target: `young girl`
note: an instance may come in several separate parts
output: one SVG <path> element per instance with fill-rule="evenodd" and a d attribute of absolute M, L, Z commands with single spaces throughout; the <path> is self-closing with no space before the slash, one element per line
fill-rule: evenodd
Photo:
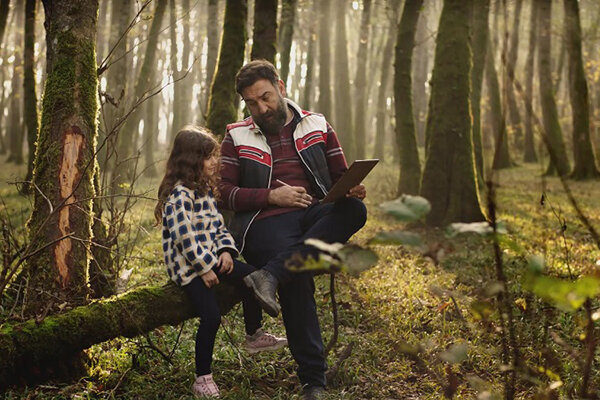
<path fill-rule="evenodd" d="M 219 390 L 212 377 L 211 366 L 214 343 L 221 319 L 221 314 L 212 288 L 222 280 L 230 282 L 237 286 L 242 293 L 246 334 L 245 348 L 251 353 L 282 348 L 288 341 L 262 331 L 260 306 L 251 293 L 242 283 L 242 278 L 253 271 L 253 267 L 233 259 L 238 253 L 233 239 L 225 227 L 222 215 L 218 212 L 213 194 L 218 180 L 218 144 L 212 134 L 204 129 L 186 125 L 175 137 L 173 148 L 167 162 L 166 172 L 158 191 L 158 203 L 154 212 L 158 223 L 162 222 L 163 229 L 162 244 L 169 277 L 187 293 L 200 319 L 200 324 L 197 332 L 195 348 L 196 378 L 192 388 L 195 395 L 219 397 Z"/>

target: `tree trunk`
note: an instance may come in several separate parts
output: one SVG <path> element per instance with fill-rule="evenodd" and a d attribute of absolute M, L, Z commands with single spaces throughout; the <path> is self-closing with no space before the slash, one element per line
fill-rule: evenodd
<path fill-rule="evenodd" d="M 27 139 L 29 151 L 28 157 L 27 170 L 25 181 L 31 181 L 33 174 L 33 166 L 35 155 L 36 141 L 39 125 L 39 119 L 37 105 L 37 100 L 35 78 L 35 62 L 34 58 L 35 28 L 36 0 L 26 0 L 25 7 L 25 29 L 24 52 L 24 61 L 23 65 L 24 69 L 24 120 L 27 131 Z M 29 193 L 29 185 L 24 186 L 25 191 Z"/>
<path fill-rule="evenodd" d="M 218 21 L 218 13 L 219 9 L 218 4 L 218 0 L 209 0 L 207 3 L 207 18 L 206 22 L 207 28 L 207 50 L 206 73 L 204 81 L 204 86 L 202 92 L 202 98 L 198 100 L 202 111 L 202 120 L 206 121 L 208 112 L 208 99 L 214 76 L 217 59 L 219 48 L 219 24 L 215 22 Z"/>
<path fill-rule="evenodd" d="M 472 128 L 470 112 L 470 78 L 471 56 L 469 41 L 469 21 L 471 1 L 459 0 L 445 0 L 439 24 L 433 74 L 431 82 L 432 89 L 427 126 L 427 155 L 422 180 L 421 194 L 431 202 L 431 211 L 427 217 L 427 223 L 434 226 L 442 226 L 452 222 L 469 222 L 485 220 L 479 203 L 472 140 Z"/>
<path fill-rule="evenodd" d="M 176 29 L 178 24 L 176 6 L 175 0 L 169 0 L 169 21 L 170 43 L 170 68 L 174 82 L 177 81 L 173 84 L 172 113 L 172 123 L 167 137 L 173 139 L 178 131 L 182 126 L 181 111 L 179 107 L 178 107 L 180 100 L 182 88 L 182 82 L 178 81 L 181 75 L 181 72 L 178 67 L 178 42 Z M 167 141 L 171 144 L 172 140 Z"/>
<path fill-rule="evenodd" d="M 60 304 L 83 304 L 87 299 L 87 284 L 92 218 L 92 199 L 94 195 L 93 175 L 96 161 L 94 155 L 97 130 L 97 78 L 95 52 L 98 0 L 44 0 L 47 53 L 47 78 L 44 95 L 42 117 L 35 168 L 34 182 L 40 190 L 34 192 L 34 205 L 32 215 L 28 223 L 30 249 L 34 250 L 49 247 L 32 255 L 27 262 L 28 287 L 24 310 L 27 315 L 33 315 L 43 310 L 53 310 Z"/>
<path fill-rule="evenodd" d="M 4 43 L 3 42 L 4 35 L 8 17 L 10 0 L 0 0 L 0 44 Z"/>
<path fill-rule="evenodd" d="M 396 121 L 396 138 L 399 150 L 400 170 L 398 193 L 415 194 L 419 192 L 421 170 L 416 140 L 412 96 L 412 57 L 417 23 L 419 18 L 419 13 L 423 3 L 422 0 L 405 1 L 405 3 L 397 34 L 395 53 L 394 93 Z"/>
<path fill-rule="evenodd" d="M 388 141 L 390 124 L 387 124 L 388 110 L 387 100 L 392 92 L 389 84 L 392 64 L 388 62 L 388 57 L 394 50 L 394 45 L 397 34 L 398 15 L 400 7 L 400 0 L 392 0 L 390 4 L 390 9 L 387 16 L 389 20 L 389 24 L 387 28 L 386 42 L 384 50 L 379 57 L 381 61 L 379 90 L 377 99 L 376 118 L 375 141 L 374 157 L 384 161 L 385 157 L 384 146 Z M 413 38 L 413 48 L 414 46 L 414 36 Z"/>
<path fill-rule="evenodd" d="M 429 67 L 429 51 L 428 38 L 429 32 L 427 31 L 428 17 L 426 10 L 426 4 L 420 13 L 416 33 L 416 40 L 414 52 L 415 61 L 413 64 L 413 98 L 416 127 L 417 142 L 419 146 L 424 146 L 425 142 L 425 131 L 427 111 L 427 91 Z"/>
<path fill-rule="evenodd" d="M 590 137 L 590 116 L 588 88 L 583 65 L 581 27 L 578 0 L 564 0 L 566 19 L 566 34 L 567 49 L 569 56 L 569 74 L 570 96 L 573 126 L 574 167 L 571 177 L 575 179 L 584 179 L 597 178 L 600 174 L 596 166 L 592 143 Z"/>
<path fill-rule="evenodd" d="M 235 76 L 243 64 L 246 38 L 247 0 L 227 0 L 226 5 L 222 38 L 215 77 L 211 90 L 207 124 L 214 134 L 222 137 L 225 133 L 226 125 L 235 121 L 237 117 L 235 82 Z"/>
<path fill-rule="evenodd" d="M 484 166 L 482 136 L 481 129 L 481 97 L 483 77 L 485 66 L 489 36 L 489 26 L 488 22 L 490 6 L 490 0 L 478 0 L 473 3 L 471 19 L 473 33 L 471 36 L 471 46 L 473 54 L 473 63 L 471 73 L 471 110 L 473 122 L 473 144 L 475 159 L 476 170 L 479 188 L 483 188 L 485 172 Z"/>
<path fill-rule="evenodd" d="M 125 32 L 131 19 L 132 2 L 124 0 L 113 0 L 111 7 L 111 26 L 109 40 L 109 48 L 114 49 L 107 61 L 110 66 L 106 72 L 106 93 L 112 100 L 105 101 L 102 111 L 102 124 L 105 132 L 100 131 L 99 138 L 99 144 L 105 143 L 98 153 L 98 160 L 102 171 L 110 170 L 116 175 L 118 170 L 116 163 L 119 157 L 116 153 L 119 134 L 122 127 L 118 126 L 125 113 L 125 99 L 127 95 L 131 95 L 129 82 L 131 73 L 129 62 L 131 57 L 127 57 L 128 47 L 128 36 Z"/>
<path fill-rule="evenodd" d="M 538 20 L 538 8 L 536 2 L 532 2 L 531 5 L 529 42 L 528 43 L 528 53 L 525 68 L 525 98 L 533 104 L 533 84 L 535 55 Z M 524 150 L 524 162 L 537 162 L 537 157 L 535 147 L 533 122 L 530 107 L 525 107 L 525 127 Z"/>
<path fill-rule="evenodd" d="M 297 0 L 282 0 L 281 22 L 278 35 L 279 37 L 280 59 L 281 66 L 280 71 L 280 78 L 287 83 L 289 73 L 291 50 L 294 29 Z"/>
<path fill-rule="evenodd" d="M 306 61 L 306 74 L 302 105 L 303 108 L 308 109 L 312 108 L 313 96 L 314 65 L 315 64 L 314 60 L 315 56 L 317 41 L 317 32 L 316 34 L 317 20 L 316 16 L 318 5 L 317 0 L 315 0 L 310 6 L 309 15 L 310 13 L 309 22 L 309 26 L 308 45 Z"/>
<path fill-rule="evenodd" d="M 360 39 L 357 56 L 357 62 L 356 77 L 354 81 L 354 97 L 355 101 L 354 120 L 354 129 L 353 136 L 357 147 L 353 150 L 356 158 L 361 159 L 365 158 L 366 153 L 365 149 L 367 145 L 366 136 L 366 119 L 367 99 L 365 91 L 367 84 L 367 69 L 366 71 L 369 37 L 371 8 L 372 0 L 363 0 L 363 9 L 360 28 Z"/>
<path fill-rule="evenodd" d="M 149 287 L 135 290 L 119 296 L 75 308 L 61 314 L 49 316 L 40 322 L 33 319 L 17 325 L 4 325 L 0 334 L 0 373 L 0 390 L 16 384 L 40 382 L 51 377 L 58 364 L 67 360 L 94 344 L 103 342 L 120 336 L 134 337 L 164 325 L 175 325 L 195 316 L 194 312 L 183 290 L 171 283 L 161 287 Z M 219 307 L 223 314 L 227 313 L 241 300 L 234 287 L 226 284 L 219 284 L 216 288 Z"/>
<path fill-rule="evenodd" d="M 253 43 L 251 51 L 251 60 L 264 59 L 274 64 L 277 51 L 277 0 L 255 0 L 254 13 Z"/>
<path fill-rule="evenodd" d="M 520 18 L 523 0 L 516 0 L 514 14 L 510 48 L 507 55 L 506 67 L 508 75 L 508 79 L 506 83 L 505 91 L 510 119 L 510 126 L 514 136 L 518 149 L 523 139 L 522 121 L 512 82 L 515 75 L 515 69 L 518 57 L 519 39 L 519 32 Z"/>
<path fill-rule="evenodd" d="M 155 164 L 154 155 L 155 143 L 157 142 L 158 132 L 158 119 L 160 96 L 154 96 L 145 103 L 146 115 L 144 122 L 144 131 L 143 135 L 144 139 L 143 143 L 144 149 L 144 174 L 148 177 L 155 177 L 159 175 Z"/>
<path fill-rule="evenodd" d="M 96 48 L 96 56 L 97 64 L 100 65 L 105 56 L 107 45 L 108 47 L 109 43 L 106 39 L 109 35 L 108 30 L 111 26 L 109 25 L 116 21 L 109 21 L 109 15 L 108 8 L 109 0 L 104 0 L 99 3 L 98 26 L 98 30 Z"/>
<path fill-rule="evenodd" d="M 551 47 L 551 2 L 548 0 L 535 0 L 538 7 L 540 28 L 538 41 L 538 68 L 540 97 L 542 109 L 544 127 L 547 147 L 550 154 L 550 161 L 546 171 L 546 175 L 555 175 L 553 174 L 566 175 L 569 173 L 569 163 L 565 148 L 562 132 L 559 122 L 553 88 L 550 51 Z"/>
<path fill-rule="evenodd" d="M 149 95 L 153 84 L 150 80 L 151 71 L 156 68 L 156 55 L 158 39 L 167 2 L 165 1 L 158 1 L 148 36 L 148 40 L 140 71 L 136 82 L 132 106 L 133 110 L 128 116 L 124 126 L 119 135 L 118 153 L 121 166 L 119 169 L 121 171 L 119 176 L 114 180 L 118 183 L 130 182 L 134 179 L 136 159 L 132 157 L 134 154 L 133 144 L 137 142 L 137 137 L 139 134 L 139 123 L 142 118 L 144 108 L 140 102 Z"/>
<path fill-rule="evenodd" d="M 332 100 L 330 71 L 331 69 L 330 35 L 331 13 L 331 0 L 320 0 L 319 21 L 319 89 L 318 112 L 322 114 L 327 118 L 331 118 L 332 114 Z"/>
<path fill-rule="evenodd" d="M 23 61 L 21 51 L 18 50 L 14 52 L 13 73 L 11 84 L 12 91 L 9 111 L 8 115 L 9 121 L 7 132 L 10 144 L 7 162 L 13 162 L 19 165 L 23 163 L 23 153 L 24 127 L 22 119 L 23 93 Z M 23 26 L 23 18 L 24 14 L 23 3 L 16 5 L 14 10 L 19 26 Z M 16 27 L 15 38 L 14 36 L 15 43 L 22 43 L 23 39 L 22 30 Z"/>
<path fill-rule="evenodd" d="M 333 120 L 334 122 L 334 128 L 338 134 L 348 161 L 352 161 L 352 150 L 354 147 L 354 138 L 352 134 L 352 100 L 350 88 L 348 49 L 346 22 L 346 18 L 349 2 L 345 0 L 340 4 L 340 11 L 335 13 L 335 29 L 334 67 L 335 91 L 337 99 L 344 99 L 344 101 L 336 100 L 334 103 L 335 111 Z"/>
<path fill-rule="evenodd" d="M 485 71 L 490 100 L 492 123 L 492 129 L 495 146 L 492 167 L 495 170 L 504 168 L 508 168 L 512 166 L 509 152 L 507 131 L 502 106 L 498 78 L 495 66 L 494 55 L 494 49 L 491 41 L 488 41 L 488 49 L 486 57 L 486 62 Z"/>

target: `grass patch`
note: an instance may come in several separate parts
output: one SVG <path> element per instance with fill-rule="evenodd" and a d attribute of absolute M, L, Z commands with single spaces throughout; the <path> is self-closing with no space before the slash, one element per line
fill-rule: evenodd
<path fill-rule="evenodd" d="M 369 219 L 366 226 L 351 241 L 363 245 L 379 231 L 395 229 L 407 229 L 421 234 L 436 262 L 415 249 L 398 246 L 372 246 L 379 256 L 379 264 L 356 279 L 342 274 L 337 279 L 337 295 L 340 311 L 340 338 L 328 361 L 330 367 L 338 361 L 339 354 L 349 343 L 354 342 L 353 352 L 329 384 L 328 399 L 441 399 L 452 381 L 456 382 L 455 399 L 474 399 L 482 386 L 489 385 L 490 391 L 501 391 L 502 383 L 498 314 L 493 300 L 486 295 L 486 288 L 495 281 L 494 258 L 490 240 L 472 233 L 448 240 L 443 230 L 399 224 L 381 212 L 376 205 L 394 197 L 398 174 L 394 165 L 379 165 L 367 182 Z M 570 314 L 561 312 L 522 289 L 521 278 L 527 264 L 527 255 L 538 254 L 545 256 L 547 272 L 557 276 L 580 275 L 594 270 L 600 253 L 576 217 L 556 178 L 540 179 L 538 166 L 527 165 L 500 172 L 498 194 L 499 218 L 506 223 L 510 237 L 522 250 L 503 248 L 503 257 L 513 299 L 520 352 L 529 372 L 519 375 L 517 398 L 531 398 L 557 380 L 562 382 L 561 395 L 567 396 L 578 387 L 581 375 L 576 363 L 550 335 L 553 331 L 580 355 L 585 318 L 581 311 Z M 150 333 L 152 343 L 172 356 L 172 365 L 150 348 L 145 338 L 117 339 L 94 346 L 87 352 L 92 360 L 90 374 L 74 384 L 55 383 L 6 393 L 4 398 L 91 398 L 172 399 L 189 398 L 193 378 L 195 319 L 175 327 L 164 326 Z M 299 383 L 295 375 L 295 364 L 288 350 L 249 357 L 241 348 L 244 337 L 241 308 L 237 307 L 226 318 L 217 338 L 213 369 L 224 399 L 300 399 Z M 158 228 L 153 227 L 152 200 L 138 200 L 128 218 L 128 257 L 122 258 L 123 268 L 135 268 L 128 288 L 166 281 Z M 600 226 L 600 211 L 597 205 L 600 187 L 596 182 L 570 182 L 573 192 L 594 226 Z M 316 295 L 323 336 L 326 343 L 333 332 L 328 277 L 318 275 Z M 23 223 L 29 215 L 28 202 L 17 196 L 14 187 L 2 183 L 0 189 L 9 213 Z M 467 349 L 466 358 L 455 364 L 447 362 L 447 351 L 464 345 Z M 265 328 L 273 333 L 284 334 L 283 321 L 265 316 Z M 154 196 L 156 180 L 142 180 L 138 191 Z M 490 303 L 489 315 L 482 319 L 473 305 Z M 598 388 L 600 378 L 597 367 L 592 372 L 592 387 Z M 543 206 L 540 201 L 543 192 L 545 199 Z"/>

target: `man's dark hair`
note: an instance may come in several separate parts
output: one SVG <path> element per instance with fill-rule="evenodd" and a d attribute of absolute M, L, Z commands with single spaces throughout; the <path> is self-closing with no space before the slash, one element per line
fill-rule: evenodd
<path fill-rule="evenodd" d="M 279 77 L 277 71 L 273 64 L 266 60 L 261 59 L 259 60 L 254 60 L 244 65 L 238 72 L 236 76 L 236 91 L 241 95 L 244 89 L 252 85 L 259 80 L 264 79 L 268 80 L 276 87 L 279 80 Z"/>

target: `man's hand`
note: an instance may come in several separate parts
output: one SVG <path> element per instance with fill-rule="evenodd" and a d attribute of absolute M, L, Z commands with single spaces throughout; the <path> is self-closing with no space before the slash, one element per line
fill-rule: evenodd
<path fill-rule="evenodd" d="M 359 199 L 362 200 L 366 197 L 366 189 L 364 185 L 360 184 L 350 189 L 346 195 L 346 197 L 354 197 Z"/>
<path fill-rule="evenodd" d="M 283 186 L 273 189 L 269 192 L 268 199 L 269 204 L 276 205 L 280 207 L 292 207 L 307 208 L 311 203 L 312 197 L 307 193 L 305 188 L 298 186 Z"/>
<path fill-rule="evenodd" d="M 219 280 L 216 274 L 211 270 L 207 271 L 209 272 L 204 273 L 201 277 L 205 285 L 209 288 L 218 284 L 219 284 Z"/>
<path fill-rule="evenodd" d="M 217 266 L 220 267 L 219 272 L 222 274 L 230 274 L 233 270 L 233 260 L 229 252 L 225 251 L 224 252 L 220 254 L 218 261 Z"/>

